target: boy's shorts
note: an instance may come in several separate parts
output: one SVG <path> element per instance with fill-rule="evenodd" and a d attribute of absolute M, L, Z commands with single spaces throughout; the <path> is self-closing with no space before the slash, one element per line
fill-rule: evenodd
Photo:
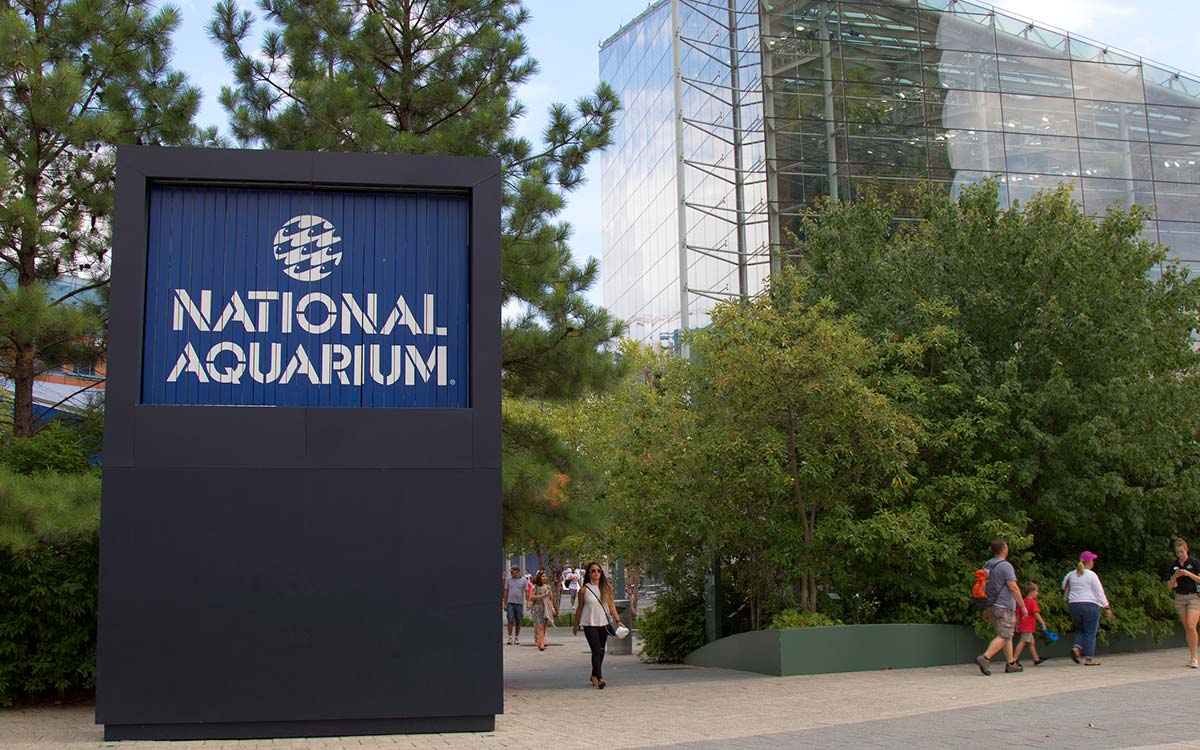
<path fill-rule="evenodd" d="M 1034 640 L 1034 632 L 1022 632 L 1018 634 L 1020 637 L 1018 642 L 1025 643 L 1032 643 Z"/>

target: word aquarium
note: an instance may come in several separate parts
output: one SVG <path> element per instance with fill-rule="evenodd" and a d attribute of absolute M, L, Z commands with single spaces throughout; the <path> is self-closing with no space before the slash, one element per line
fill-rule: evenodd
<path fill-rule="evenodd" d="M 454 384 L 448 373 L 448 328 L 435 323 L 436 300 L 434 294 L 423 294 L 418 318 L 402 294 L 381 309 L 379 295 L 370 292 L 360 299 L 351 293 L 341 293 L 340 299 L 323 292 L 296 293 L 284 291 L 260 290 L 232 293 L 214 319 L 213 290 L 204 289 L 195 294 L 180 288 L 173 289 L 171 330 L 224 335 L 213 343 L 185 340 L 165 380 L 170 384 L 190 377 L 201 383 L 242 384 L 245 379 L 256 383 L 285 385 L 302 378 L 312 385 L 362 386 L 370 382 L 383 386 L 429 384 L 443 387 Z"/>

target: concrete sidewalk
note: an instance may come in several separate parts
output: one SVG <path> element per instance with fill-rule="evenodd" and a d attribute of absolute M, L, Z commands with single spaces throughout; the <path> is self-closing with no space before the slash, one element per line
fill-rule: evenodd
<path fill-rule="evenodd" d="M 1001 668 L 984 678 L 973 665 L 924 669 L 781 678 L 679 665 L 645 665 L 632 656 L 608 656 L 605 663 L 606 690 L 600 691 L 588 685 L 589 658 L 583 637 L 561 629 L 552 632 L 550 646 L 542 653 L 532 646 L 532 633 L 522 632 L 522 646 L 505 646 L 505 711 L 493 733 L 474 735 L 435 735 L 163 743 L 103 743 L 89 706 L 0 711 L 0 748 L 11 750 L 78 750 L 116 746 L 125 750 L 257 750 L 425 748 L 549 748 L 553 746 L 608 748 L 904 748 L 1001 748 L 1024 747 L 1105 750 L 1123 748 L 1200 749 L 1200 729 L 1195 710 L 1200 671 L 1185 669 L 1186 651 L 1176 650 L 1103 657 L 1103 666 L 1087 668 L 1056 659 L 1020 674 L 1003 674 Z"/>

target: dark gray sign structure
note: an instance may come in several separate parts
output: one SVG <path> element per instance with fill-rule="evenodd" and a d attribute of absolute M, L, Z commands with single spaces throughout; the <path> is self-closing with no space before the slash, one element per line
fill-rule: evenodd
<path fill-rule="evenodd" d="M 97 719 L 109 739 L 239 738 L 492 730 L 502 707 L 502 666 L 495 572 L 500 555 L 500 167 L 495 159 L 321 153 L 123 147 L 118 149 L 102 507 Z"/>

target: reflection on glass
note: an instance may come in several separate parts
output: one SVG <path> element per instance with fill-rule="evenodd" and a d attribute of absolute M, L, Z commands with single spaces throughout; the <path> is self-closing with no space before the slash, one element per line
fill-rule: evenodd
<path fill-rule="evenodd" d="M 995 176 L 1002 201 L 1022 201 L 1065 182 L 1090 214 L 1101 214 L 1110 206 L 1140 204 L 1153 214 L 1144 231 L 1200 265 L 1200 80 L 1108 47 L 965 0 L 774 0 L 770 3 L 738 0 L 738 8 L 762 11 L 737 32 L 757 50 L 743 52 L 741 113 L 746 124 L 747 201 L 765 206 L 778 239 L 831 194 L 850 200 L 868 191 L 888 194 L 926 180 L 929 189 L 956 196 L 964 186 Z M 602 77 L 617 84 L 625 109 L 619 117 L 616 144 L 603 158 L 605 302 L 640 331 L 678 324 L 678 203 L 675 180 L 675 134 L 669 1 L 659 0 L 637 24 L 607 42 L 601 54 Z M 720 250 L 731 247 L 731 79 L 721 57 L 722 17 L 700 0 L 679 0 L 689 44 L 683 44 L 683 118 L 712 125 L 707 133 L 689 124 L 682 146 L 692 166 L 685 169 L 687 244 Z M 731 267 L 700 253 L 688 273 L 688 286 L 719 292 L 734 283 Z M 749 227 L 756 243 L 770 242 L 763 227 Z"/>

